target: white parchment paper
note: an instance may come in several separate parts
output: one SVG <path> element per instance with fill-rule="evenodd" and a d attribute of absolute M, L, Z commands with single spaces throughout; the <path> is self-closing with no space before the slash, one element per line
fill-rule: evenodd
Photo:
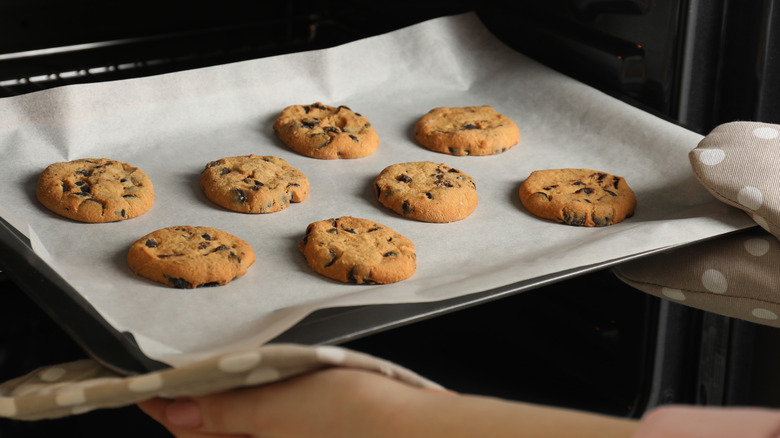
<path fill-rule="evenodd" d="M 287 55 L 133 80 L 65 87 L 0 100 L 0 155 L 3 161 L 0 189 L 0 208 L 15 221 L 24 220 L 37 237 L 35 249 L 117 329 L 131 332 L 147 356 L 176 365 L 229 348 L 266 342 L 317 308 L 360 304 L 433 301 L 477 292 L 560 271 L 722 234 L 753 224 L 746 215 L 715 200 L 695 181 L 686 155 L 702 137 L 647 114 L 544 67 L 510 49 L 493 37 L 473 13 L 437 19 L 391 33 L 325 50 Z M 253 246 L 258 260 L 246 275 L 224 287 L 184 290 L 168 288 L 135 276 L 124 261 L 131 242 L 158 228 L 182 224 L 214 226 L 242 238 Z M 418 270 L 411 279 L 390 285 L 360 286 L 337 283 L 312 272 L 296 247 L 309 222 L 346 215 L 370 218 L 408 236 L 417 246 Z M 131 220 L 106 224 L 81 224 L 52 214 L 35 201 L 34 189 L 38 175 L 50 163 L 88 157 L 117 159 L 142 168 L 154 182 L 157 202 L 147 214 Z M 617 225 L 601 228 L 572 227 L 534 218 L 526 212 L 517 199 L 518 186 L 533 169 L 588 167 L 625 177 L 639 199 L 635 216 Z M 419 160 L 442 162 L 472 175 L 478 184 L 479 206 L 470 217 L 452 224 L 432 224 L 406 220 L 379 205 L 373 193 L 372 180 L 386 165 Z M 252 154 L 280 156 L 308 175 L 311 185 L 310 199 L 275 214 L 251 215 L 229 212 L 207 201 L 197 180 L 206 163 L 222 157 Z M 286 148 L 272 133 L 272 121 L 285 106 L 318 102 L 348 106 L 370 119 L 381 137 L 380 147 L 372 156 L 354 160 L 319 160 L 300 156 Z M 429 151 L 413 143 L 412 128 L 418 118 L 433 107 L 489 104 L 515 121 L 521 129 L 521 144 L 500 155 L 484 157 L 455 157 Z"/>

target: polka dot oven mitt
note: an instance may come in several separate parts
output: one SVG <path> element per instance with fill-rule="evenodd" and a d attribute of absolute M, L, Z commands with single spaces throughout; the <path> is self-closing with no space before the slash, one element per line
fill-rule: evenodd
<path fill-rule="evenodd" d="M 765 325 L 780 327 L 780 226 L 780 185 L 776 182 L 780 174 L 780 125 L 752 122 L 733 122 L 718 126 L 697 145 L 689 154 L 692 167 L 699 182 L 718 199 L 729 205 L 743 210 L 760 226 L 743 232 L 732 234 L 617 266 L 613 270 L 622 281 L 644 292 L 696 308 Z"/>
<path fill-rule="evenodd" d="M 97 409 L 127 406 L 155 397 L 173 398 L 183 396 L 198 396 L 243 387 L 267 384 L 329 367 L 346 367 L 377 372 L 414 386 L 441 390 L 439 385 L 393 363 L 350 350 L 332 346 L 308 346 L 289 344 L 270 344 L 258 348 L 238 351 L 220 355 L 180 367 L 131 376 L 117 374 L 93 360 L 89 359 L 42 368 L 0 385 L 0 417 L 27 420 L 53 419 L 87 412 Z"/>

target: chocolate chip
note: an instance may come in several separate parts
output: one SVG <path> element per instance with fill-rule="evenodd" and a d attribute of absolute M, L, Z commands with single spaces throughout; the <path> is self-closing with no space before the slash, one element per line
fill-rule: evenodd
<path fill-rule="evenodd" d="M 571 184 L 573 185 L 577 185 L 582 186 L 580 185 L 585 185 L 587 184 L 581 181 L 576 181 Z"/>
<path fill-rule="evenodd" d="M 606 217 L 600 218 L 594 217 L 593 219 L 596 226 L 605 226 L 609 225 L 612 219 L 612 217 Z"/>
<path fill-rule="evenodd" d="M 350 111 L 352 110 L 348 107 L 344 105 L 340 105 L 337 110 L 337 112 L 342 111 L 340 110 L 345 109 Z"/>
<path fill-rule="evenodd" d="M 369 229 L 368 232 L 374 232 L 382 229 L 382 227 L 373 227 Z"/>
<path fill-rule="evenodd" d="M 191 288 L 192 286 L 190 282 L 182 278 L 178 278 L 170 276 L 166 274 L 165 273 L 165 277 L 168 281 L 173 287 L 182 289 Z"/>
<path fill-rule="evenodd" d="M 564 212 L 563 222 L 569 225 L 580 226 L 584 224 L 586 217 L 584 214 L 579 214 L 575 212 L 565 211 Z"/>
<path fill-rule="evenodd" d="M 332 229 L 328 229 L 327 232 L 331 234 L 338 234 L 338 229 L 336 228 L 330 228 Z"/>
<path fill-rule="evenodd" d="M 537 192 L 532 195 L 540 195 L 544 197 L 547 201 L 550 201 L 550 198 L 546 193 L 542 192 Z"/>
<path fill-rule="evenodd" d="M 608 190 L 605 189 L 604 191 L 610 195 L 616 197 L 618 196 L 615 192 Z"/>
<path fill-rule="evenodd" d="M 349 136 L 354 142 L 359 143 L 360 143 L 360 142 L 359 138 L 354 135 L 350 134 Z"/>
<path fill-rule="evenodd" d="M 330 257 L 331 255 L 331 260 L 327 262 L 324 266 L 326 268 L 331 266 L 337 261 L 338 257 L 337 253 L 332 249 L 328 249 L 329 253 Z"/>
<path fill-rule="evenodd" d="M 389 251 L 385 253 L 384 252 L 383 257 L 397 257 L 398 255 L 398 253 L 394 251 Z"/>
<path fill-rule="evenodd" d="M 328 146 L 331 141 L 331 137 L 328 136 L 324 143 L 315 148 L 317 149 L 321 149 L 327 146 Z"/>
<path fill-rule="evenodd" d="M 613 177 L 613 187 L 616 189 L 618 189 L 618 186 L 621 178 L 619 177 Z"/>
<path fill-rule="evenodd" d="M 350 228 L 342 228 L 345 232 L 353 234 L 357 234 L 357 233 L 354 229 Z"/>
<path fill-rule="evenodd" d="M 147 239 L 145 243 L 145 246 L 149 248 L 154 248 L 158 246 L 158 242 L 156 240 L 152 239 Z"/>
<path fill-rule="evenodd" d="M 127 194 L 122 196 L 122 197 L 128 199 L 137 199 L 137 196 L 130 194 Z"/>
<path fill-rule="evenodd" d="M 303 120 L 301 123 L 304 127 L 308 129 L 312 129 L 317 126 L 318 126 L 321 121 L 318 119 L 306 119 L 308 120 Z"/>
<path fill-rule="evenodd" d="M 215 287 L 220 285 L 220 283 L 218 282 L 206 282 L 208 283 L 203 283 L 196 286 L 196 288 L 211 287 Z"/>
<path fill-rule="evenodd" d="M 584 193 L 585 195 L 589 195 L 594 193 L 594 189 L 587 187 L 585 187 L 574 192 L 575 194 Z"/>
<path fill-rule="evenodd" d="M 198 245 L 198 249 L 203 250 L 203 249 L 207 249 L 210 245 L 210 243 L 208 242 L 200 242 Z"/>
<path fill-rule="evenodd" d="M 208 241 L 212 240 L 211 236 L 207 233 L 205 233 L 200 236 L 205 240 Z"/>
<path fill-rule="evenodd" d="M 405 200 L 402 204 L 402 211 L 404 215 L 412 214 L 414 211 L 413 207 L 406 201 Z"/>
<path fill-rule="evenodd" d="M 224 167 L 223 167 L 220 172 L 220 174 L 221 176 L 230 173 L 230 170 L 228 168 Z"/>
<path fill-rule="evenodd" d="M 357 269 L 357 265 L 353 265 L 348 274 L 348 281 L 351 283 L 358 284 L 358 280 L 356 276 Z"/>
<path fill-rule="evenodd" d="M 329 126 L 324 128 L 323 127 L 323 131 L 327 133 L 335 133 L 337 134 L 341 132 L 337 127 L 333 127 Z"/>
<path fill-rule="evenodd" d="M 233 189 L 232 191 L 234 198 L 234 202 L 235 202 L 239 204 L 244 204 L 248 202 L 248 199 L 245 192 L 243 190 L 239 189 Z"/>
<path fill-rule="evenodd" d="M 86 169 L 80 169 L 75 172 L 75 174 L 85 176 L 89 176 L 91 175 L 91 171 Z"/>
<path fill-rule="evenodd" d="M 126 212 L 123 208 L 120 212 L 120 216 L 122 217 L 126 217 Z"/>
<path fill-rule="evenodd" d="M 471 123 L 469 123 L 462 126 L 462 130 L 476 130 L 480 128 L 475 124 Z"/>
<path fill-rule="evenodd" d="M 375 191 L 378 198 L 382 195 L 381 194 L 382 190 L 380 185 L 376 183 L 375 184 Z"/>
<path fill-rule="evenodd" d="M 405 174 L 403 174 L 396 177 L 396 180 L 402 182 L 406 183 L 410 183 L 414 180 L 411 177 Z"/>
<path fill-rule="evenodd" d="M 552 185 L 550 186 L 544 187 L 543 190 L 548 190 L 548 191 L 553 189 L 554 188 L 558 187 L 558 185 Z"/>
<path fill-rule="evenodd" d="M 229 247 L 225 245 L 221 245 L 214 249 L 216 250 L 213 251 L 220 251 L 229 250 Z"/>
<path fill-rule="evenodd" d="M 70 188 L 67 184 L 63 183 L 62 184 L 62 190 L 63 192 L 67 192 L 70 191 Z"/>

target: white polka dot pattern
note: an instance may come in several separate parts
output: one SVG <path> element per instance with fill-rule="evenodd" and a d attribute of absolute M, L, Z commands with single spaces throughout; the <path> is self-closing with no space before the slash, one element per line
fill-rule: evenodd
<path fill-rule="evenodd" d="M 775 224 L 780 224 L 780 186 L 774 182 L 780 172 L 780 126 L 766 123 L 748 122 L 734 122 L 721 125 L 712 130 L 690 153 L 690 161 L 697 179 L 714 196 L 727 204 L 745 211 L 763 228 L 776 236 L 780 236 L 780 228 Z"/>
<path fill-rule="evenodd" d="M 260 363 L 261 359 L 261 354 L 257 351 L 250 351 L 248 352 L 236 353 L 225 356 L 219 360 L 218 365 L 219 369 L 225 372 L 243 372 L 252 369 Z"/>
<path fill-rule="evenodd" d="M 728 282 L 725 276 L 719 271 L 715 269 L 708 269 L 703 273 L 701 281 L 703 285 L 708 291 L 719 294 L 722 294 L 726 292 L 728 288 Z"/>
<path fill-rule="evenodd" d="M 281 377 L 281 373 L 278 369 L 269 367 L 264 367 L 255 370 L 249 373 L 245 380 L 245 384 L 250 385 L 255 385 L 275 381 Z"/>
<path fill-rule="evenodd" d="M 722 201 L 724 205 L 742 209 L 759 226 L 738 234 L 728 235 L 677 250 L 668 254 L 649 257 L 617 266 L 613 270 L 621 280 L 647 293 L 693 307 L 716 313 L 780 328 L 780 241 L 780 185 L 776 183 L 780 170 L 780 125 L 751 122 L 732 122 L 715 127 L 690 153 L 689 158 L 696 178 L 713 196 Z"/>
<path fill-rule="evenodd" d="M 324 362 L 332 364 L 340 364 L 344 362 L 346 355 L 343 349 L 336 347 L 324 346 L 322 347 L 317 347 L 316 352 L 318 358 Z"/>
<path fill-rule="evenodd" d="M 752 133 L 755 136 L 762 139 L 773 139 L 779 137 L 780 133 L 777 128 L 773 127 L 765 126 L 760 126 L 762 127 L 755 128 Z"/>
<path fill-rule="evenodd" d="M 653 295 L 689 306 L 716 313 L 780 328 L 780 272 L 776 269 L 780 264 L 780 240 L 758 227 L 740 233 L 723 236 L 717 239 L 678 249 L 670 253 L 646 258 L 616 266 L 613 270 L 621 280 L 638 289 Z"/>
<path fill-rule="evenodd" d="M 140 393 L 156 391 L 161 389 L 164 383 L 161 375 L 157 374 L 148 374 L 146 375 L 130 378 L 128 382 L 128 388 L 130 391 Z"/>
<path fill-rule="evenodd" d="M 739 203 L 745 207 L 751 210 L 758 210 L 763 204 L 763 196 L 760 190 L 754 187 L 748 186 L 739 190 L 737 197 Z"/>
<path fill-rule="evenodd" d="M 55 394 L 55 401 L 57 405 L 62 406 L 70 406 L 77 405 L 85 403 L 87 399 L 86 395 L 83 390 L 79 389 L 75 389 L 71 390 L 66 390 L 59 392 Z"/>
<path fill-rule="evenodd" d="M 746 240 L 744 245 L 747 252 L 752 255 L 758 257 L 765 255 L 769 251 L 770 247 L 770 242 L 765 238 L 751 238 Z"/>
<path fill-rule="evenodd" d="M 52 367 L 41 371 L 39 375 L 39 379 L 45 382 L 54 382 L 58 380 L 64 376 L 68 372 L 64 368 L 56 367 Z"/>
<path fill-rule="evenodd" d="M 721 149 L 703 149 L 698 157 L 700 162 L 703 164 L 710 166 L 716 165 L 723 161 L 725 157 L 725 152 Z"/>
<path fill-rule="evenodd" d="M 130 405 L 154 397 L 174 398 L 221 392 L 242 387 L 266 384 L 321 369 L 325 366 L 339 366 L 381 373 L 413 386 L 441 389 L 441 386 L 392 363 L 338 347 L 324 346 L 317 347 L 289 344 L 269 344 L 261 347 L 219 355 L 186 365 L 135 376 L 119 376 L 93 360 L 83 360 L 43 369 L 0 385 L 0 394 L 13 394 L 9 397 L 0 396 L 0 417 L 27 420 L 51 419 L 81 414 L 97 409 Z"/>
<path fill-rule="evenodd" d="M 756 317 L 761 319 L 772 320 L 777 320 L 779 316 L 775 313 L 767 309 L 761 308 L 756 308 L 750 313 Z"/>
<path fill-rule="evenodd" d="M 662 287 L 661 292 L 664 297 L 677 301 L 683 301 L 686 299 L 685 295 L 682 290 L 673 288 L 666 287 Z"/>

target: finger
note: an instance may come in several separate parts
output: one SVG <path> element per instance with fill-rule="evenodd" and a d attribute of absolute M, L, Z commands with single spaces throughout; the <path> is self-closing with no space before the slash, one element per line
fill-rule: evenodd
<path fill-rule="evenodd" d="M 168 399 L 158 398 L 154 398 L 136 404 L 144 413 L 159 423 L 164 424 L 164 414 L 165 408 L 173 401 Z"/>
<path fill-rule="evenodd" d="M 138 407 L 146 414 L 163 426 L 177 438 L 230 438 L 245 437 L 248 435 L 222 434 L 209 433 L 200 430 L 200 416 L 199 409 L 195 403 L 189 399 L 174 400 L 158 398 L 153 399 L 138 403 Z"/>
<path fill-rule="evenodd" d="M 199 424 L 195 430 L 206 433 L 218 434 L 254 436 L 260 432 L 260 422 L 257 417 L 259 404 L 257 394 L 260 389 L 237 389 L 227 392 L 203 396 L 169 409 L 169 414 L 177 415 L 176 421 L 193 424 L 195 420 L 190 409 L 197 408 Z"/>

